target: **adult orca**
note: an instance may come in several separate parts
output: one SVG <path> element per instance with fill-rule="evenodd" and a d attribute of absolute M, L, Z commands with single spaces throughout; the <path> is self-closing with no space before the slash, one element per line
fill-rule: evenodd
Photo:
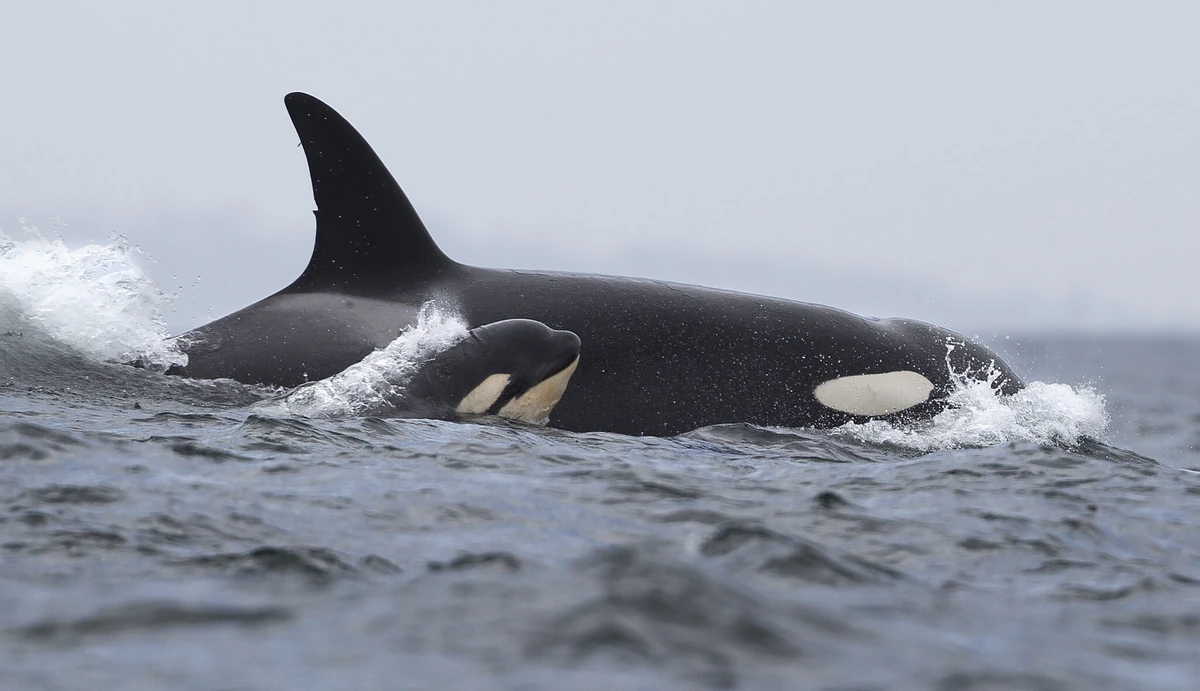
<path fill-rule="evenodd" d="M 178 337 L 190 361 L 174 374 L 290 386 L 332 375 L 393 340 L 428 300 L 447 307 L 473 326 L 513 318 L 526 318 L 578 334 L 583 344 L 581 363 L 550 424 L 571 431 L 604 431 L 636 435 L 673 435 L 709 425 L 740 422 L 783 427 L 833 427 L 850 421 L 926 419 L 945 408 L 947 396 L 966 378 L 989 381 L 999 394 L 1015 394 L 1024 384 L 1001 359 L 985 347 L 949 330 L 911 320 L 866 318 L 829 307 L 769 297 L 636 278 L 480 268 L 454 262 L 438 248 L 399 185 L 362 136 L 333 109 L 310 95 L 292 92 L 284 100 L 306 155 L 316 204 L 316 235 L 311 261 L 296 281 L 270 297 Z"/>
<path fill-rule="evenodd" d="M 319 417 L 356 416 L 368 415 L 458 420 L 472 416 L 491 415 L 543 425 L 561 398 L 579 362 L 580 340 L 574 333 L 552 329 L 537 321 L 511 318 L 454 334 L 451 343 L 425 345 L 401 338 L 329 378 L 303 385 L 264 406 L 285 412 Z"/>

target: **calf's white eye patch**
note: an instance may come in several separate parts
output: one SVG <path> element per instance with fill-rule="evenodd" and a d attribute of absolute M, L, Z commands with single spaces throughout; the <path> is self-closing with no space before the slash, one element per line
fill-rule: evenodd
<path fill-rule="evenodd" d="M 456 412 L 463 414 L 474 414 L 479 415 L 483 414 L 498 400 L 508 383 L 510 378 L 508 374 L 499 373 L 491 375 L 464 397 L 456 407 Z"/>
<path fill-rule="evenodd" d="M 826 381 L 816 387 L 813 394 L 821 404 L 829 408 L 854 415 L 869 416 L 879 416 L 898 412 L 927 401 L 934 388 L 933 383 L 921 374 L 910 371 L 896 371 L 884 373 L 847 376 Z"/>
<path fill-rule="evenodd" d="M 579 364 L 578 356 L 567 368 L 537 384 L 519 397 L 507 403 L 499 412 L 500 416 L 537 424 L 545 424 L 548 420 L 551 411 L 561 398 L 565 391 L 569 380 Z"/>

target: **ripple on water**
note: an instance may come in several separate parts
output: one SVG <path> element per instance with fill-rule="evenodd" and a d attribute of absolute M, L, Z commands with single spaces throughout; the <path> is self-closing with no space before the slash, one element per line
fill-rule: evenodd
<path fill-rule="evenodd" d="M 211 554 L 176 560 L 172 563 L 177 566 L 192 569 L 212 569 L 238 576 L 299 576 L 311 581 L 327 582 L 335 578 L 358 574 L 361 569 L 352 564 L 348 558 L 330 549 L 322 547 L 295 547 L 263 546 L 244 552 Z M 381 557 L 375 557 L 369 563 L 373 569 L 383 568 L 385 572 L 392 573 L 399 571 L 397 567 Z"/>
<path fill-rule="evenodd" d="M 0 420 L 0 461 L 20 461 L 24 460 L 41 461 L 86 445 L 84 439 L 73 434 L 27 421 L 7 422 Z"/>
<path fill-rule="evenodd" d="M 761 572 L 806 582 L 826 584 L 887 583 L 904 577 L 900 572 L 851 555 L 839 555 L 833 550 L 802 538 L 783 534 L 760 523 L 751 521 L 731 521 L 716 527 L 699 545 L 699 552 L 706 556 L 722 559 L 727 567 L 734 570 L 752 569 Z"/>
<path fill-rule="evenodd" d="M 135 603 L 102 609 L 93 613 L 72 618 L 50 619 L 36 622 L 17 628 L 14 632 L 31 640 L 73 639 L 85 636 L 112 636 L 132 632 L 202 626 L 226 625 L 243 626 L 258 626 L 283 621 L 293 616 L 287 608 L 272 606 L 256 607 L 152 601 Z"/>
<path fill-rule="evenodd" d="M 120 489 L 108 486 L 64 485 L 52 484 L 34 490 L 32 494 L 34 499 L 40 502 L 51 504 L 106 504 L 120 501 L 125 497 L 125 493 Z"/>

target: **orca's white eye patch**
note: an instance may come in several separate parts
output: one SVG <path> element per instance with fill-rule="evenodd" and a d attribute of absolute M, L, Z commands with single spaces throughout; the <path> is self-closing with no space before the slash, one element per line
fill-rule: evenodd
<path fill-rule="evenodd" d="M 485 414 L 503 393 L 510 379 L 510 374 L 497 373 L 489 376 L 464 397 L 455 409 L 458 414 L 471 414 L 480 415 Z"/>
<path fill-rule="evenodd" d="M 826 381 L 816 387 L 813 394 L 821 404 L 829 408 L 854 415 L 869 416 L 880 416 L 898 412 L 927 401 L 934 388 L 933 383 L 921 374 L 910 371 L 896 371 L 884 373 L 847 376 Z"/>
<path fill-rule="evenodd" d="M 578 355 L 567 368 L 544 380 L 520 396 L 507 403 L 499 412 L 500 416 L 536 424 L 543 424 L 548 421 L 549 414 L 565 392 L 569 380 L 579 364 Z"/>

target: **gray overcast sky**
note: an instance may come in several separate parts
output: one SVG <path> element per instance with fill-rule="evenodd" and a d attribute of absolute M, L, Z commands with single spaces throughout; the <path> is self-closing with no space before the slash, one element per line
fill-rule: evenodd
<path fill-rule="evenodd" d="M 472 264 L 646 275 L 827 303 L 869 314 L 910 316 L 981 334 L 1023 328 L 1200 329 L 1195 270 L 1200 220 L 1200 3 L 1190 2 L 612 2 L 206 2 L 116 1 L 9 3 L 0 13 L 0 69 L 4 96 L 0 142 L 0 228 L 18 238 L 20 215 L 49 230 L 56 215 L 69 242 L 102 241 L 112 229 L 156 258 L 151 268 L 166 289 L 185 292 L 171 326 L 184 328 L 243 306 L 283 286 L 301 271 L 311 248 L 313 204 L 304 159 L 281 101 L 287 91 L 306 90 L 336 107 L 371 140 L 449 255 Z"/>

